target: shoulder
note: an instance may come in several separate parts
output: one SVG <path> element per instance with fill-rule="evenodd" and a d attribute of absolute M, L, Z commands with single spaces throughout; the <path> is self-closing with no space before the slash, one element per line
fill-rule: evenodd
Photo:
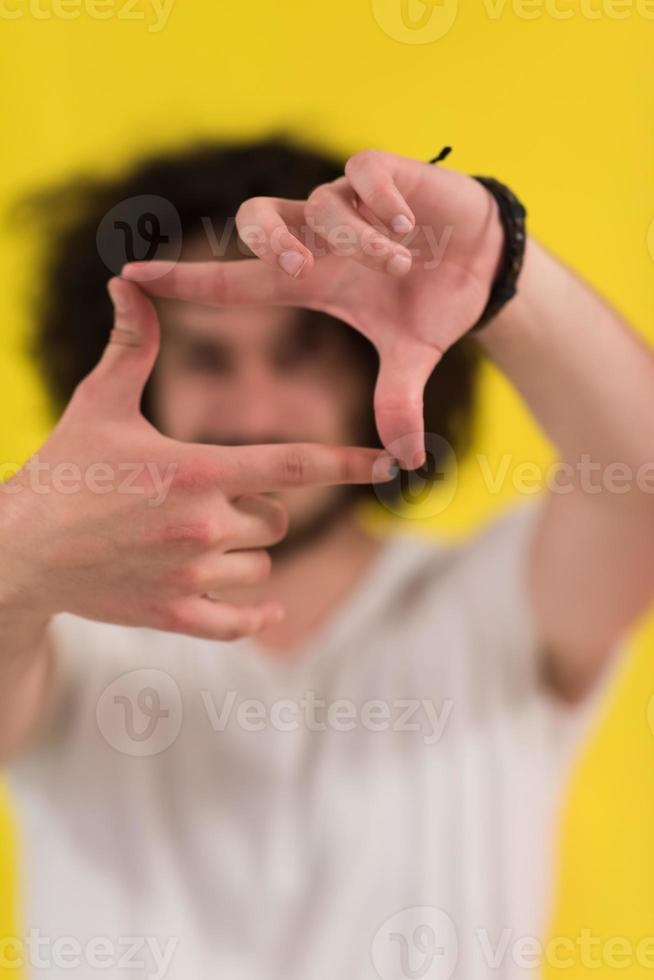
<path fill-rule="evenodd" d="M 473 599 L 478 596 L 497 603 L 502 596 L 508 596 L 518 588 L 520 601 L 524 600 L 524 591 L 532 539 L 542 511 L 542 501 L 531 501 L 504 512 L 462 540 L 451 541 L 438 536 L 433 538 L 409 534 L 394 535 L 387 551 L 387 565 L 391 566 L 396 585 L 417 597 L 421 595 L 433 597 L 435 593 L 456 589 L 459 595 Z"/>

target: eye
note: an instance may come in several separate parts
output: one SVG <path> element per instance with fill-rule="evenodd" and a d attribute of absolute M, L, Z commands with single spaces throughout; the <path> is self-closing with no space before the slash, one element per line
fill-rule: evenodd
<path fill-rule="evenodd" d="M 316 330 L 306 329 L 297 332 L 276 349 L 273 359 L 275 365 L 279 370 L 286 371 L 298 370 L 311 366 L 320 359 L 324 346 L 320 332 Z"/>
<path fill-rule="evenodd" d="M 191 372 L 225 376 L 232 368 L 232 362 L 227 352 L 209 343 L 200 343 L 186 344 L 180 352 L 180 361 L 183 368 Z"/>

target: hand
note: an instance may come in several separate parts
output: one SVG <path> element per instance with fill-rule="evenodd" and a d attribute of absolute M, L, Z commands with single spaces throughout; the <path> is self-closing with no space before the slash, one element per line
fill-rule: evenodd
<path fill-rule="evenodd" d="M 62 610 L 105 622 L 148 627 L 223 640 L 257 632 L 283 614 L 278 604 L 243 607 L 207 599 L 207 594 L 258 583 L 268 575 L 270 560 L 265 548 L 284 537 L 288 521 L 282 504 L 260 493 L 311 484 L 364 483 L 391 478 L 389 458 L 376 451 L 302 444 L 227 448 L 179 443 L 160 434 L 139 412 L 140 399 L 159 349 L 159 325 L 153 305 L 135 285 L 114 278 L 109 285 L 117 314 L 111 339 L 98 365 L 78 386 L 62 418 L 42 450 L 0 490 L 0 545 L 3 555 L 0 612 L 23 608 L 31 617 L 46 618 Z"/>
<path fill-rule="evenodd" d="M 380 356 L 380 372 L 374 397 L 378 432 L 385 446 L 409 468 L 424 462 L 422 403 L 424 385 L 444 352 L 474 325 L 486 305 L 503 248 L 503 233 L 495 201 L 479 182 L 457 172 L 388 153 L 368 150 L 353 155 L 346 164 L 344 177 L 314 189 L 306 201 L 256 197 L 242 204 L 236 218 L 240 236 L 260 260 L 212 263 L 132 263 L 121 274 L 140 283 L 152 294 L 218 305 L 258 304 L 300 306 L 326 311 L 355 327 L 373 342 Z"/>

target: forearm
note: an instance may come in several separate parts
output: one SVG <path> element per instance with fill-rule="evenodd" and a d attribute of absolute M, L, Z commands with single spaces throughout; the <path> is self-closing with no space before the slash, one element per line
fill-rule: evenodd
<path fill-rule="evenodd" d="M 574 698 L 590 685 L 614 644 L 654 597 L 654 355 L 607 303 L 534 241 L 530 241 L 517 295 L 479 336 L 479 343 L 512 382 L 559 451 L 564 467 L 551 485 L 532 553 L 531 580 L 535 609 L 553 678 L 564 695 Z"/>
<path fill-rule="evenodd" d="M 539 422 L 559 450 L 563 460 L 576 465 L 584 453 L 604 468 L 618 462 L 635 469 L 654 459 L 654 354 L 616 313 L 591 288 L 531 238 L 528 243 L 518 294 L 479 335 L 479 344 L 511 380 Z M 623 494 L 629 500 L 638 496 Z M 654 479 L 648 481 L 654 490 Z"/>
<path fill-rule="evenodd" d="M 0 487 L 0 553 L 3 557 L 0 573 L 0 766 L 10 761 L 29 736 L 37 721 L 45 699 L 53 656 L 48 628 L 52 611 L 39 603 L 45 593 L 40 580 L 28 572 L 32 564 L 29 557 L 35 549 L 27 530 L 35 525 L 33 516 L 22 513 L 17 504 L 21 494 L 9 491 L 15 480 Z"/>
<path fill-rule="evenodd" d="M 10 608 L 7 603 L 0 602 L 0 765 L 10 761 L 26 740 L 35 726 L 46 697 L 47 687 L 53 657 L 47 619 L 36 617 L 25 610 Z"/>

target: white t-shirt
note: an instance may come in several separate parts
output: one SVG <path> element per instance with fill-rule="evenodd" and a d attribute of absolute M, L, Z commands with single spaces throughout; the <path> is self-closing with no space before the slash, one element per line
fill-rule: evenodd
<path fill-rule="evenodd" d="M 558 813 L 571 760 L 605 684 L 573 710 L 557 702 L 540 679 L 537 639 L 526 595 L 524 570 L 530 536 L 541 505 L 531 503 L 504 517 L 464 546 L 446 546 L 415 538 L 391 538 L 365 579 L 300 655 L 284 660 L 246 640 L 227 644 L 88 621 L 66 614 L 53 620 L 58 669 L 48 710 L 33 741 L 8 772 L 22 835 L 25 946 L 28 975 L 52 980 L 126 977 L 177 980 L 369 980 L 514 978 L 533 975 L 534 951 L 547 929 Z"/>

